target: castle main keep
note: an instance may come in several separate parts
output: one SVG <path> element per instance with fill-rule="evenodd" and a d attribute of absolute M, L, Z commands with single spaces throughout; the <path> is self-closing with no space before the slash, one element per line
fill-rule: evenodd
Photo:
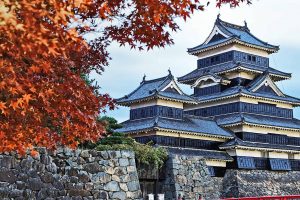
<path fill-rule="evenodd" d="M 197 68 L 189 73 L 176 79 L 170 71 L 166 76 L 151 80 L 143 79 L 139 86 L 131 93 L 117 100 L 118 105 L 130 107 L 130 119 L 122 123 L 123 127 L 117 131 L 122 132 L 142 143 L 153 141 L 155 145 L 166 147 L 170 154 L 180 155 L 193 157 L 198 156 L 203 158 L 207 166 L 211 177 L 229 177 L 239 173 L 246 172 L 241 177 L 248 173 L 258 173 L 263 172 L 267 174 L 279 172 L 284 173 L 297 173 L 300 169 L 300 120 L 293 118 L 293 108 L 300 105 L 300 99 L 285 94 L 276 86 L 277 82 L 291 78 L 291 74 L 272 68 L 269 63 L 269 55 L 278 52 L 279 46 L 272 45 L 259 39 L 252 34 L 246 23 L 242 26 L 229 23 L 222 20 L 218 17 L 210 34 L 202 44 L 188 49 L 188 53 L 197 57 Z M 187 95 L 180 88 L 178 83 L 190 85 L 195 92 L 191 95 Z"/>

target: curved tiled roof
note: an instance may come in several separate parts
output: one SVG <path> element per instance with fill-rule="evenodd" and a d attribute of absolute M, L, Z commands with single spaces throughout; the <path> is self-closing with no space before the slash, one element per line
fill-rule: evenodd
<path fill-rule="evenodd" d="M 159 117 L 146 118 L 137 120 L 129 120 L 122 123 L 122 128 L 115 130 L 118 132 L 130 133 L 134 132 L 138 132 L 148 130 L 158 129 L 175 132 L 184 132 L 197 135 L 202 135 L 214 137 L 233 138 L 232 134 L 228 131 L 217 125 L 215 121 L 209 119 L 205 119 L 200 117 L 188 116 L 184 116 L 183 120 L 174 119 Z"/>
<path fill-rule="evenodd" d="M 250 91 L 247 87 L 241 86 L 235 86 L 227 89 L 221 92 L 195 97 L 197 99 L 198 103 L 205 102 L 215 101 L 219 100 L 233 97 L 238 96 L 250 97 L 251 98 L 267 100 L 278 102 L 290 103 L 294 105 L 300 105 L 300 99 L 294 97 L 288 96 L 290 95 L 279 96 L 269 93 L 254 92 Z"/>
<path fill-rule="evenodd" d="M 178 78 L 179 83 L 185 83 L 189 84 L 197 79 L 202 76 L 208 73 L 221 74 L 226 72 L 229 71 L 239 70 L 252 71 L 259 73 L 263 73 L 264 71 L 268 70 L 269 73 L 271 77 L 282 77 L 282 79 L 287 79 L 291 77 L 291 74 L 280 71 L 270 67 L 264 67 L 251 64 L 247 63 L 236 63 L 235 61 L 232 61 L 228 62 L 215 65 L 204 68 L 200 68 L 196 69 L 189 73 L 183 76 Z"/>
<path fill-rule="evenodd" d="M 300 120 L 294 118 L 290 119 L 274 117 L 260 115 L 244 113 L 236 113 L 232 114 L 224 115 L 217 117 L 215 117 L 215 119 L 218 124 L 219 125 L 223 126 L 227 126 L 239 124 L 244 123 L 252 125 L 263 126 L 272 127 L 282 129 L 293 129 L 299 131 L 300 131 Z"/>
<path fill-rule="evenodd" d="M 184 148 L 170 147 L 166 147 L 169 153 L 174 154 L 180 155 L 197 156 L 203 157 L 204 159 L 213 160 L 234 161 L 233 160 L 233 158 L 225 152 L 218 151 L 212 150 L 194 149 Z"/>
<path fill-rule="evenodd" d="M 218 17 L 215 23 L 215 27 L 216 27 L 226 36 L 225 38 L 221 38 L 218 40 L 206 42 L 202 44 L 192 48 L 189 48 L 188 51 L 189 53 L 193 54 L 210 49 L 216 47 L 221 46 L 232 43 L 239 43 L 256 48 L 260 48 L 270 52 L 275 52 L 279 50 L 279 46 L 272 45 L 259 39 L 251 33 L 247 26 L 240 26 L 223 21 Z"/>
<path fill-rule="evenodd" d="M 168 74 L 170 75 L 156 79 L 150 80 L 143 80 L 140 85 L 139 87 L 129 94 L 124 96 L 124 97 L 117 99 L 116 100 L 118 104 L 123 105 L 129 105 L 132 103 L 140 101 L 149 99 L 150 98 L 159 98 L 178 101 L 182 102 L 191 103 L 195 103 L 195 99 L 185 94 L 181 91 L 181 94 L 177 92 L 167 91 L 162 91 L 162 90 L 169 85 L 173 80 L 176 85 L 176 83 L 172 74 Z"/>
<path fill-rule="evenodd" d="M 238 138 L 234 138 L 236 139 L 233 139 L 220 145 L 220 149 L 224 149 L 237 147 L 237 146 L 241 148 L 246 147 L 262 149 L 272 149 L 285 150 L 296 151 L 300 151 L 300 146 L 284 145 L 277 144 L 263 143 L 256 142 L 244 141 Z"/>

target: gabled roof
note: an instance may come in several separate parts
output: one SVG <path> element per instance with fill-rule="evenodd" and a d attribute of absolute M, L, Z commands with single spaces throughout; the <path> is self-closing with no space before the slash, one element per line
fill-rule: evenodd
<path fill-rule="evenodd" d="M 282 129 L 288 129 L 300 132 L 300 120 L 294 118 L 292 119 L 281 118 L 277 117 L 265 116 L 253 114 L 243 113 L 235 113 L 233 114 L 223 115 L 220 117 L 215 117 L 215 119 L 219 125 L 226 127 L 234 126 L 244 124 L 249 124 L 247 125 L 266 127 Z"/>
<path fill-rule="evenodd" d="M 212 120 L 199 117 L 191 116 L 184 116 L 182 120 L 174 119 L 159 117 L 155 117 L 136 120 L 129 120 L 122 123 L 122 128 L 116 130 L 117 132 L 130 133 L 135 133 L 153 130 L 163 130 L 169 132 L 181 132 L 194 135 L 201 135 L 211 137 L 229 138 L 233 138 L 232 133 L 218 126 L 216 122 Z"/>
<path fill-rule="evenodd" d="M 240 62 L 238 63 L 234 61 L 230 61 L 230 62 L 223 63 L 216 65 L 203 68 L 198 68 L 187 74 L 183 76 L 178 78 L 178 82 L 185 84 L 192 84 L 200 77 L 208 73 L 208 72 L 213 74 L 220 75 L 224 73 L 241 70 L 239 71 L 243 71 L 250 72 L 261 74 L 263 74 L 267 69 L 271 78 L 272 78 L 280 80 L 289 79 L 292 75 L 289 73 L 282 72 L 273 68 L 269 67 L 264 67 L 251 64 L 245 63 Z"/>
<path fill-rule="evenodd" d="M 299 146 L 285 145 L 276 144 L 262 143 L 256 142 L 244 141 L 238 138 L 234 138 L 234 139 L 228 141 L 224 143 L 219 146 L 220 149 L 230 149 L 234 148 L 247 149 L 254 149 L 265 150 L 272 149 L 273 152 L 275 150 L 280 151 L 300 151 L 300 147 Z"/>
<path fill-rule="evenodd" d="M 117 104 L 127 106 L 132 104 L 132 103 L 144 101 L 157 98 L 186 103 L 190 103 L 195 104 L 195 99 L 183 93 L 181 89 L 178 86 L 171 72 L 170 71 L 168 75 L 167 76 L 156 79 L 150 80 L 145 80 L 145 76 L 139 87 L 129 94 L 124 96 L 124 97 L 117 99 Z"/>
<path fill-rule="evenodd" d="M 264 86 L 270 87 L 273 91 L 275 93 L 279 96 L 285 97 L 283 93 L 276 85 L 271 79 L 268 71 L 267 71 L 263 74 L 259 76 L 249 84 L 248 89 L 253 92 L 259 91 L 258 90 L 262 87 L 266 87 Z"/>
<path fill-rule="evenodd" d="M 195 47 L 191 48 L 188 49 L 188 53 L 193 54 L 193 55 L 201 52 L 216 48 L 222 46 L 234 43 L 236 43 L 255 48 L 264 50 L 270 53 L 276 52 L 279 50 L 279 46 L 272 45 L 259 39 L 252 34 L 246 24 L 246 22 L 244 26 L 241 26 L 229 23 L 221 20 L 218 16 L 215 22 L 214 27 L 209 36 L 204 43 Z"/>
<path fill-rule="evenodd" d="M 226 78 L 224 78 L 213 73 L 209 72 L 206 73 L 199 77 L 198 78 L 194 83 L 192 86 L 192 87 L 196 87 L 200 85 L 201 85 L 201 83 L 206 81 L 209 80 L 213 81 L 215 83 L 221 83 L 226 85 L 230 83 L 230 80 Z"/>

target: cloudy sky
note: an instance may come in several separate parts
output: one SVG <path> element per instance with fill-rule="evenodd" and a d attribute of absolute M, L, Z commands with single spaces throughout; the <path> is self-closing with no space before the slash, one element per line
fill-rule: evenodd
<path fill-rule="evenodd" d="M 109 93 L 112 97 L 117 98 L 121 97 L 129 93 L 137 87 L 142 79 L 143 75 L 146 74 L 148 79 L 158 78 L 167 74 L 167 70 L 170 68 L 175 77 L 181 76 L 195 69 L 197 58 L 187 54 L 187 48 L 193 47 L 202 43 L 209 34 L 213 27 L 216 17 L 220 12 L 222 20 L 237 24 L 243 25 L 245 19 L 252 33 L 259 38 L 271 44 L 280 45 L 280 52 L 270 56 L 271 66 L 282 71 L 292 73 L 293 75 L 291 80 L 284 81 L 277 83 L 284 93 L 294 96 L 300 97 L 300 12 L 300 0 L 253 0 L 253 5 L 242 5 L 238 8 L 232 9 L 227 6 L 225 6 L 220 9 L 216 8 L 214 0 L 210 0 L 211 2 L 204 12 L 195 13 L 187 22 L 179 21 L 181 31 L 172 34 L 174 39 L 175 44 L 163 49 L 155 49 L 151 51 L 140 52 L 124 47 L 120 47 L 116 44 L 112 45 L 109 49 L 112 59 L 109 66 L 101 76 L 93 74 L 92 77 L 96 79 L 102 88 L 102 93 Z M 112 116 L 121 122 L 128 119 L 129 115 L 128 108 L 121 107 L 106 114 Z M 191 94 L 192 90 L 184 85 L 180 85 L 186 93 Z M 300 109 L 296 109 L 294 116 L 300 118 Z"/>

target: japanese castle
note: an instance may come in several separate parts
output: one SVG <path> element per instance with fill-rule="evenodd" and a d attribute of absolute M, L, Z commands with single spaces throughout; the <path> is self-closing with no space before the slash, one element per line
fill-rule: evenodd
<path fill-rule="evenodd" d="M 293 118 L 293 108 L 300 105 L 300 99 L 285 94 L 276 86 L 276 82 L 292 78 L 291 74 L 272 68 L 269 64 L 269 55 L 278 51 L 279 47 L 260 40 L 251 33 L 246 22 L 243 27 L 220 20 L 219 15 L 210 34 L 202 44 L 188 49 L 188 53 L 197 57 L 197 68 L 191 72 L 181 77 L 176 80 L 170 71 L 166 76 L 151 80 L 143 79 L 139 86 L 131 93 L 117 100 L 118 105 L 130 107 L 130 119 L 122 123 L 123 127 L 117 131 L 125 133 L 142 143 L 153 141 L 155 145 L 166 147 L 170 153 L 203 157 L 212 176 L 223 176 L 225 169 L 257 169 L 286 171 L 291 170 L 300 170 L 300 120 Z M 189 85 L 194 89 L 194 93 L 190 95 L 185 94 L 180 88 L 177 82 Z"/>

